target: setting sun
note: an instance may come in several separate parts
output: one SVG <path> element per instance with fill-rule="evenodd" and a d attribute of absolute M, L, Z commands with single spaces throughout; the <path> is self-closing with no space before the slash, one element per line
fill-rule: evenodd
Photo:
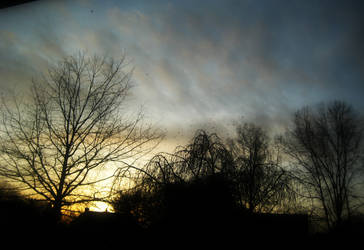
<path fill-rule="evenodd" d="M 108 204 L 104 202 L 95 202 L 93 206 L 92 205 L 90 209 L 91 211 L 100 212 L 113 212 L 113 207 Z"/>

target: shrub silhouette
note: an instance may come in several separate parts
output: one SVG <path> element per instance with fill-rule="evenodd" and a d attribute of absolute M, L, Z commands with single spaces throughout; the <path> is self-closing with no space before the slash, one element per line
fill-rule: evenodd
<path fill-rule="evenodd" d="M 86 239 L 90 237 L 97 237 L 101 239 L 111 238 L 126 237 L 137 236 L 141 237 L 142 231 L 140 227 L 132 217 L 127 215 L 118 213 L 100 212 L 91 211 L 87 210 L 70 223 L 70 227 L 71 231 L 75 234 L 82 236 L 82 238 Z"/>
<path fill-rule="evenodd" d="M 213 238 L 218 235 L 219 238 L 228 235 L 228 231 L 232 229 L 233 220 L 232 215 L 236 214 L 234 201 L 229 183 L 221 174 L 215 174 L 192 180 L 190 182 L 169 184 L 164 186 L 160 191 L 159 197 L 163 197 L 162 207 L 159 209 L 164 210 L 159 221 L 151 226 L 150 230 L 152 234 L 167 236 L 171 240 L 178 240 L 183 239 L 190 242 L 199 242 L 204 241 L 203 235 L 208 235 Z"/>
<path fill-rule="evenodd" d="M 21 239 L 26 239 L 31 241 L 29 242 L 35 242 L 41 238 L 52 237 L 52 234 L 57 234 L 56 230 L 61 230 L 60 226 L 54 223 L 47 211 L 47 203 L 37 201 L 25 198 L 15 192 L 7 192 L 4 188 L 0 188 L 0 215 L 1 227 L 3 239 L 12 239 L 15 237 Z"/>

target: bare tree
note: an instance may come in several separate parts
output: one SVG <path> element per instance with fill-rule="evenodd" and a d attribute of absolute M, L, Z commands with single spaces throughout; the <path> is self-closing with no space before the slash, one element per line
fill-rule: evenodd
<path fill-rule="evenodd" d="M 49 69 L 48 74 L 39 81 L 33 81 L 31 96 L 23 105 L 17 101 L 11 104 L 4 100 L 3 104 L 0 136 L 2 143 L 0 149 L 0 174 L 13 181 L 37 197 L 44 199 L 51 203 L 57 218 L 61 215 L 61 211 L 64 206 L 96 199 L 85 194 L 82 189 L 111 177 L 113 175 L 93 177 L 97 170 L 110 166 L 109 163 L 134 160 L 148 148 L 152 147 L 152 143 L 161 136 L 149 126 L 143 126 L 141 111 L 135 115 L 127 115 L 126 108 L 126 99 L 130 90 L 131 71 L 125 72 L 126 61 L 124 56 L 119 60 L 95 56 L 87 57 L 81 53 L 66 58 L 57 65 Z"/>
<path fill-rule="evenodd" d="M 159 153 L 152 157 L 150 161 L 143 167 L 138 167 L 131 165 L 118 171 L 119 178 L 127 178 L 133 181 L 135 185 L 128 189 L 116 187 L 119 191 L 113 202 L 115 210 L 119 211 L 126 208 L 133 211 L 134 215 L 139 216 L 139 220 L 146 222 L 151 221 L 153 217 L 160 217 L 165 205 L 166 194 L 166 190 L 175 188 L 187 191 L 187 187 L 192 186 L 197 183 L 204 183 L 207 179 L 211 180 L 226 177 L 229 169 L 233 167 L 233 163 L 231 155 L 220 138 L 215 133 L 209 134 L 203 130 L 198 130 L 195 135 L 190 144 L 186 146 L 178 146 L 173 154 Z M 172 192 L 171 196 L 179 195 Z M 222 185 L 217 188 L 225 188 Z M 218 195 L 218 191 L 214 194 Z"/>
<path fill-rule="evenodd" d="M 224 174 L 229 172 L 233 167 L 233 160 L 230 151 L 226 147 L 222 140 L 214 133 L 209 134 L 203 130 L 198 130 L 192 142 L 186 146 L 177 148 L 175 154 L 176 161 L 178 165 L 180 176 L 186 179 L 191 178 L 198 178 L 215 174 L 220 173 Z"/>
<path fill-rule="evenodd" d="M 305 107 L 297 111 L 294 116 L 293 125 L 282 140 L 285 153 L 293 159 L 296 167 L 292 172 L 301 185 L 305 188 L 305 195 L 311 199 L 319 202 L 326 220 L 328 227 L 331 228 L 341 223 L 344 218 L 350 216 L 353 206 L 353 199 L 355 196 L 355 186 L 360 169 L 361 145 L 363 132 L 360 119 L 351 106 L 344 102 L 335 101 L 327 105 L 323 104 L 315 108 L 309 107 Z"/>
<path fill-rule="evenodd" d="M 130 176 L 130 169 L 136 170 L 132 174 L 137 185 L 146 190 L 154 190 L 167 184 L 187 182 L 192 179 L 196 179 L 207 176 L 219 173 L 226 173 L 233 167 L 233 163 L 231 155 L 220 138 L 215 133 L 209 134 L 203 130 L 198 130 L 195 135 L 191 143 L 186 146 L 178 146 L 173 154 L 165 153 L 157 153 L 144 167 L 138 167 L 130 165 L 119 172 L 120 177 Z"/>
<path fill-rule="evenodd" d="M 293 201 L 294 195 L 290 187 L 291 179 L 287 171 L 280 167 L 280 159 L 279 152 L 274 152 L 273 147 L 266 133 L 262 128 L 250 123 L 238 124 L 236 128 L 237 135 L 235 139 L 230 139 L 229 143 L 234 159 L 234 170 L 232 173 L 232 178 L 235 182 L 237 197 L 242 207 L 246 207 L 251 212 L 269 212 L 283 205 L 284 200 L 288 200 Z"/>

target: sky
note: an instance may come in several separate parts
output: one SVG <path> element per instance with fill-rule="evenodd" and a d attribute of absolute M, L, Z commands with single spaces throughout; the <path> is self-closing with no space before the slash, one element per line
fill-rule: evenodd
<path fill-rule="evenodd" d="M 205 128 L 228 134 L 236 121 L 254 122 L 259 125 L 280 132 L 289 125 L 293 112 L 305 105 L 314 105 L 322 101 L 343 100 L 351 104 L 359 111 L 364 111 L 364 14 L 364 2 L 347 0 L 258 1 L 248 0 L 235 1 L 225 0 L 149 0 L 141 1 L 133 0 L 115 1 L 81 0 L 45 1 L 41 0 L 0 10 L 0 91 L 4 93 L 9 90 L 19 91 L 30 86 L 32 79 L 45 72 L 50 63 L 83 50 L 91 54 L 119 57 L 125 53 L 134 70 L 132 79 L 133 85 L 131 102 L 135 106 L 143 106 L 147 120 L 167 131 L 166 144 L 170 145 L 191 135 L 197 128 Z"/>

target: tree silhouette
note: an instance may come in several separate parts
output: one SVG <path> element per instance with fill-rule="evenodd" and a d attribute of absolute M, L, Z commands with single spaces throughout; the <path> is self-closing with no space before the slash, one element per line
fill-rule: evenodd
<path fill-rule="evenodd" d="M 265 131 L 261 128 L 251 123 L 238 124 L 236 130 L 237 134 L 236 138 L 230 139 L 229 142 L 230 148 L 234 157 L 234 169 L 231 177 L 234 181 L 237 198 L 241 206 L 247 208 L 251 212 L 269 212 L 283 205 L 283 202 L 288 199 L 290 201 L 294 200 L 294 195 L 290 188 L 291 182 L 290 175 L 280 165 L 280 157 L 279 152 L 274 152 L 273 147 Z"/>
<path fill-rule="evenodd" d="M 198 130 L 193 138 L 191 143 L 186 146 L 178 146 L 173 154 L 165 153 L 159 153 L 152 157 L 150 161 L 143 167 L 138 167 L 130 165 L 122 169 L 119 173 L 119 177 L 125 177 L 129 174 L 132 173 L 136 185 L 145 190 L 157 190 L 158 188 L 167 184 L 187 182 L 192 179 L 196 179 L 207 176 L 219 173 L 228 173 L 233 166 L 233 160 L 229 151 L 225 146 L 221 139 L 214 133 L 210 134 L 203 130 Z M 136 172 L 131 171 L 129 170 L 136 170 Z"/>
<path fill-rule="evenodd" d="M 196 188 L 210 186 L 211 190 L 207 194 L 212 197 L 211 192 L 214 191 L 216 200 L 219 194 L 217 186 L 221 185 L 220 189 L 226 191 L 229 182 L 225 178 L 233 164 L 231 155 L 220 138 L 215 134 L 209 134 L 203 130 L 198 130 L 195 135 L 190 144 L 186 146 L 178 146 L 173 154 L 161 153 L 157 154 L 144 166 L 140 168 L 131 165 L 122 172 L 120 172 L 120 177 L 127 177 L 134 180 L 135 186 L 128 190 L 121 190 L 114 201 L 114 208 L 118 211 L 123 211 L 127 210 L 132 211 L 140 216 L 139 220 L 149 222 L 158 220 L 164 216 L 162 213 L 173 210 L 178 207 L 171 204 L 177 204 L 172 197 L 180 195 L 178 204 L 182 207 L 179 211 L 186 212 L 192 200 L 197 201 L 196 194 L 201 194 L 199 205 L 204 198 L 201 191 L 203 189 Z M 206 180 L 214 180 L 221 179 L 226 180 L 215 185 L 206 184 Z M 185 197 L 194 193 L 195 199 Z M 182 208 L 183 200 L 189 204 L 184 204 L 185 210 Z M 129 169 L 134 170 L 131 177 Z M 191 192 L 195 187 L 197 192 Z"/>
<path fill-rule="evenodd" d="M 344 102 L 339 101 L 335 101 L 326 105 L 325 104 L 315 107 L 305 107 L 299 110 L 295 113 L 292 127 L 281 140 L 285 153 L 293 159 L 295 168 L 292 172 L 296 179 L 305 189 L 304 195 L 315 201 L 319 201 L 329 229 L 341 224 L 344 218 L 349 218 L 352 211 L 355 194 L 355 186 L 360 168 L 360 164 L 359 160 L 362 155 L 361 146 L 363 132 L 359 116 L 356 113 L 351 106 Z"/>
<path fill-rule="evenodd" d="M 96 56 L 90 57 L 80 53 L 77 55 L 68 57 L 49 69 L 48 74 L 39 81 L 33 81 L 31 96 L 22 103 L 15 99 L 14 104 L 3 100 L 2 124 L 0 134 L 2 143 L 0 149 L 0 175 L 4 176 L 19 185 L 34 197 L 43 199 L 51 203 L 56 217 L 60 217 L 62 208 L 67 205 L 93 200 L 96 198 L 82 193 L 82 187 L 86 187 L 112 177 L 112 174 L 98 178 L 92 177 L 92 173 L 107 166 L 111 162 L 122 162 L 144 152 L 144 144 L 151 148 L 150 142 L 160 137 L 150 126 L 142 126 L 142 112 L 134 116 L 126 116 L 125 107 L 130 88 L 131 71 L 125 72 L 125 56 L 118 60 Z"/>
<path fill-rule="evenodd" d="M 221 139 L 214 133 L 209 134 L 203 130 L 198 130 L 195 136 L 190 144 L 184 147 L 178 147 L 175 154 L 179 162 L 179 175 L 184 177 L 185 179 L 194 178 L 194 179 L 219 173 L 226 174 L 233 168 L 233 159 L 231 153 Z"/>

